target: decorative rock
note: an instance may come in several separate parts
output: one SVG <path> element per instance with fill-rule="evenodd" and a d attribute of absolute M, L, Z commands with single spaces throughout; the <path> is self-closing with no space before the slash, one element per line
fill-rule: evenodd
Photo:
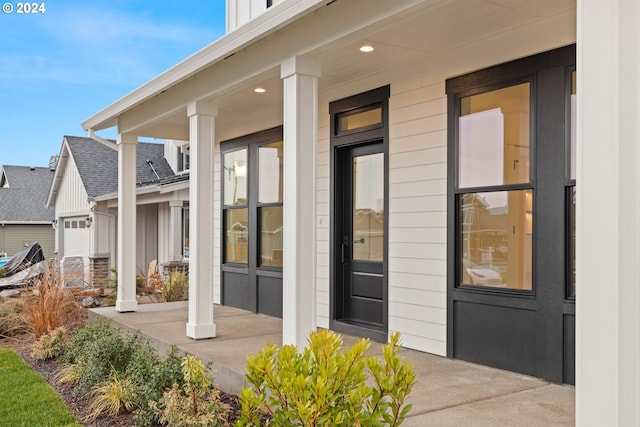
<path fill-rule="evenodd" d="M 85 308 L 97 307 L 101 305 L 100 301 L 99 300 L 95 298 L 90 296 L 83 299 L 81 305 Z"/>
<path fill-rule="evenodd" d="M 9 290 L 5 290 L 0 292 L 0 297 L 19 297 L 20 295 L 20 291 L 16 289 L 13 289 Z"/>

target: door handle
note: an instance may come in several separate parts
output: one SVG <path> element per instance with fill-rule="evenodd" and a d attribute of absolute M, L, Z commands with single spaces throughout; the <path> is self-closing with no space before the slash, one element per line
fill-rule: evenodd
<path fill-rule="evenodd" d="M 356 240 L 355 239 L 353 243 L 356 244 L 364 244 L 365 240 L 363 236 L 362 238 Z"/>
<path fill-rule="evenodd" d="M 341 263 L 344 264 L 345 254 L 345 243 L 341 244 Z"/>

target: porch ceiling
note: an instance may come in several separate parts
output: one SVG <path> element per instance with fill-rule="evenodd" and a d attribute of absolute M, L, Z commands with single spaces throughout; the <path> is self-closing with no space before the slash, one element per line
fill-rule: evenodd
<path fill-rule="evenodd" d="M 392 15 L 367 16 L 365 26 L 357 13 L 359 9 L 379 4 L 369 0 L 338 0 L 235 54 L 235 64 L 212 64 L 211 69 L 193 78 L 207 82 L 210 95 L 203 99 L 219 106 L 215 133 L 224 139 L 279 125 L 282 121 L 282 88 L 277 59 L 297 54 L 309 54 L 322 64 L 322 76 L 319 81 L 321 99 L 327 101 L 352 94 L 354 81 L 367 82 L 363 90 L 388 83 L 390 74 L 409 69 L 440 69 L 443 78 L 471 70 L 464 67 L 492 65 L 491 60 L 508 60 L 567 44 L 575 41 L 576 0 L 432 0 L 428 1 L 394 0 L 407 5 Z M 171 111 L 138 125 L 136 131 L 139 135 L 162 138 L 188 139 L 189 124 L 184 103 Z M 216 72 L 227 72 L 226 65 L 241 76 L 237 83 L 216 89 Z M 324 34 L 313 35 L 315 21 L 336 22 L 325 31 L 341 35 L 333 38 Z M 376 51 L 366 54 L 357 49 L 365 44 L 372 45 Z M 266 93 L 258 94 L 253 91 L 256 86 L 266 89 Z M 264 66 L 261 70 L 246 70 L 248 66 Z M 474 60 L 463 62 L 464 56 L 475 56 Z M 145 109 L 145 102 L 133 110 Z M 179 89 L 178 84 L 168 92 Z"/>

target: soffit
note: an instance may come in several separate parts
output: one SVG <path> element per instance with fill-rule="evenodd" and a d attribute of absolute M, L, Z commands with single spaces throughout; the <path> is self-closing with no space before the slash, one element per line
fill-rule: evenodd
<path fill-rule="evenodd" d="M 444 53 L 475 45 L 489 44 L 492 37 L 508 33 L 513 36 L 513 44 L 525 43 L 529 33 L 522 30 L 522 36 L 518 36 L 520 30 L 536 26 L 544 29 L 544 22 L 560 17 L 567 23 L 566 32 L 575 34 L 575 0 L 442 0 L 438 1 L 424 1 L 402 13 L 384 18 L 350 32 L 331 42 L 303 52 L 312 56 L 322 64 L 322 75 L 319 82 L 320 91 L 330 92 L 334 89 L 374 75 L 384 76 L 394 70 L 430 63 L 442 57 Z M 278 68 L 272 67 L 253 74 L 231 90 L 214 94 L 204 99 L 217 105 L 216 132 L 227 135 L 258 130 L 260 126 L 275 126 L 282 123 L 282 84 Z M 188 138 L 188 121 L 185 109 L 178 109 L 157 123 L 151 123 L 140 132 L 155 137 Z M 315 16 L 307 16 L 250 47 L 237 55 L 261 55 L 266 46 L 300 30 Z M 333 9 L 319 12 L 338 14 L 359 3 L 354 0 L 339 0 Z M 375 52 L 363 54 L 357 50 L 363 43 L 375 46 Z M 253 89 L 259 86 L 268 90 L 263 94 L 255 94 Z M 536 28 L 541 37 L 554 40 L 555 34 L 543 34 Z M 566 33 L 556 39 L 566 41 Z M 251 129 L 251 123 L 255 123 L 256 129 Z M 292 50 L 303 48 L 293 45 Z M 358 2 L 365 6 L 365 1 Z"/>

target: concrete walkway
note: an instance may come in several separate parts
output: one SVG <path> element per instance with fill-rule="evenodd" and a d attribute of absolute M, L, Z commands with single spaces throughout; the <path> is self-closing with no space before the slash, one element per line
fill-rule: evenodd
<path fill-rule="evenodd" d="M 418 379 L 410 397 L 413 407 L 403 426 L 411 427 L 420 426 L 571 426 L 575 424 L 574 407 L 574 387 L 554 384 L 528 376 L 406 349 L 400 351 L 404 358 L 413 363 Z M 213 363 L 216 384 L 225 392 L 238 393 L 244 385 L 245 355 L 257 353 L 268 342 L 281 344 L 281 319 L 253 313 L 231 307 L 215 306 L 216 338 L 196 341 L 186 337 L 187 301 L 162 304 L 140 304 L 136 313 L 117 313 L 114 307 L 91 309 L 89 319 L 110 318 L 114 324 L 124 329 L 141 331 L 163 355 L 171 344 Z M 372 343 L 370 352 L 375 355 L 382 354 L 378 343 Z M 356 337 L 343 336 L 346 345 L 354 344 Z"/>

